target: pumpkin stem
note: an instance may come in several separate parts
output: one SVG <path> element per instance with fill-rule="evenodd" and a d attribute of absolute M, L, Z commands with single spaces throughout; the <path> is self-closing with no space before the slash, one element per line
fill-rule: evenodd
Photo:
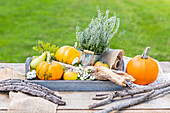
<path fill-rule="evenodd" d="M 76 50 L 77 46 L 77 42 L 76 41 L 74 47 Z"/>
<path fill-rule="evenodd" d="M 45 51 L 45 50 L 42 45 L 43 44 L 39 44 L 43 50 L 44 53 Z"/>
<path fill-rule="evenodd" d="M 50 63 L 48 64 L 52 64 L 52 61 L 50 52 L 47 52 L 47 57 L 46 61 Z"/>
<path fill-rule="evenodd" d="M 146 48 L 141 57 L 143 59 L 147 59 L 149 57 L 147 55 L 150 48 L 151 47 L 146 47 Z"/>

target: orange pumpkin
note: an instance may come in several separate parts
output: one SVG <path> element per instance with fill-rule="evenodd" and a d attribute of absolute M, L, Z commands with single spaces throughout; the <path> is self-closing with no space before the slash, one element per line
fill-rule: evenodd
<path fill-rule="evenodd" d="M 39 63 L 36 69 L 36 73 L 37 77 L 41 80 L 57 80 L 61 79 L 61 78 L 63 74 L 63 69 L 61 65 L 59 63 L 55 62 L 51 62 L 43 61 L 44 62 Z"/>
<path fill-rule="evenodd" d="M 69 64 L 72 64 L 73 61 L 77 56 L 80 60 L 80 52 L 75 49 L 75 48 L 68 46 L 64 46 L 60 48 L 59 48 L 55 55 L 56 61 L 57 59 L 60 63 L 61 62 Z"/>
<path fill-rule="evenodd" d="M 133 58 L 128 62 L 126 70 L 128 74 L 133 76 L 135 80 L 134 83 L 141 85 L 145 85 L 149 84 L 153 82 L 157 79 L 159 71 L 158 65 L 156 61 L 150 57 L 148 56 L 147 55 L 148 51 L 150 47 L 147 47 L 144 52 L 142 56 L 141 55 L 137 55 L 137 56 Z"/>

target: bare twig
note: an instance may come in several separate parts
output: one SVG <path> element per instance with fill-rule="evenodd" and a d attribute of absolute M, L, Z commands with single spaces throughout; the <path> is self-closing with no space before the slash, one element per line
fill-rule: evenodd
<path fill-rule="evenodd" d="M 132 106 L 133 105 L 140 103 L 149 99 L 149 96 L 155 92 L 153 91 L 150 92 L 143 96 L 137 99 L 124 103 L 119 104 L 115 106 L 113 106 L 109 108 L 99 111 L 95 112 L 98 113 L 106 113 L 110 112 L 114 110 L 117 110 Z"/>
<path fill-rule="evenodd" d="M 104 105 L 111 102 L 113 97 L 113 93 L 112 93 L 108 95 L 107 94 L 107 99 L 104 99 L 106 100 L 99 102 L 101 103 L 95 103 L 97 104 L 94 103 L 93 105 L 89 105 L 89 107 L 90 109 L 96 107 L 103 105 Z"/>
<path fill-rule="evenodd" d="M 103 96 L 108 95 L 110 94 L 96 94 L 96 96 Z"/>
<path fill-rule="evenodd" d="M 95 100 L 102 100 L 108 98 L 109 94 L 108 95 L 100 96 L 98 96 L 91 99 Z"/>
<path fill-rule="evenodd" d="M 152 90 L 152 91 L 148 93 L 143 96 L 140 97 L 134 100 L 132 100 L 128 102 L 122 103 L 111 107 L 100 111 L 94 112 L 97 113 L 108 113 L 114 110 L 120 110 L 128 107 L 133 106 L 137 104 L 139 104 L 146 101 L 150 100 L 154 97 L 159 95 L 165 92 L 170 91 L 170 87 L 166 87 L 168 88 L 164 88 L 158 91 L 156 91 Z"/>
<path fill-rule="evenodd" d="M 162 84 L 158 84 L 154 86 L 150 86 L 143 88 L 134 89 L 130 89 L 126 90 L 128 89 L 121 91 L 116 91 L 112 93 L 113 97 L 112 95 L 113 98 L 109 98 L 100 102 L 96 103 L 93 104 L 89 106 L 89 108 L 93 108 L 104 105 L 108 103 L 112 102 L 115 97 L 122 97 L 131 95 L 132 96 L 136 94 L 138 94 L 148 92 L 154 89 L 154 90 L 159 89 L 165 88 L 169 86 L 170 86 L 170 81 L 167 82 Z M 109 94 L 95 94 L 98 95 L 111 95 Z"/>

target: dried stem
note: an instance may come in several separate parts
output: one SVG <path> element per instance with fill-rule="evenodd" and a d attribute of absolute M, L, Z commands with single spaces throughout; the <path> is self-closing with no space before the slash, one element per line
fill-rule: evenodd
<path fill-rule="evenodd" d="M 44 53 L 45 51 L 45 50 L 43 46 L 41 45 L 43 44 L 39 44 L 43 50 Z"/>
<path fill-rule="evenodd" d="M 148 56 L 147 55 L 150 48 L 151 47 L 146 47 L 146 48 L 141 56 L 142 59 L 148 59 Z"/>

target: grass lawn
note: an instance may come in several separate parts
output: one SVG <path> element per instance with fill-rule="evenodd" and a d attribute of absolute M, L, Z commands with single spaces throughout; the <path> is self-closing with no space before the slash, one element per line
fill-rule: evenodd
<path fill-rule="evenodd" d="M 78 25 L 83 29 L 89 24 L 92 18 L 97 16 L 96 6 L 98 5 L 104 14 L 106 9 L 109 9 L 112 16 L 115 13 L 119 14 L 121 21 L 120 28 L 117 34 L 111 41 L 110 48 L 116 48 L 125 49 L 125 56 L 133 57 L 137 55 L 142 53 L 146 46 L 150 46 L 151 47 L 149 55 L 150 56 L 159 60 L 160 61 L 170 61 L 170 1 L 168 0 L 106 0 L 0 0 L 0 62 L 25 62 L 25 59 L 29 56 L 37 55 L 37 53 L 32 50 L 32 46 L 36 44 L 38 40 L 42 40 L 45 42 L 49 42 L 58 46 L 69 45 L 73 46 L 76 39 L 76 25 Z"/>

